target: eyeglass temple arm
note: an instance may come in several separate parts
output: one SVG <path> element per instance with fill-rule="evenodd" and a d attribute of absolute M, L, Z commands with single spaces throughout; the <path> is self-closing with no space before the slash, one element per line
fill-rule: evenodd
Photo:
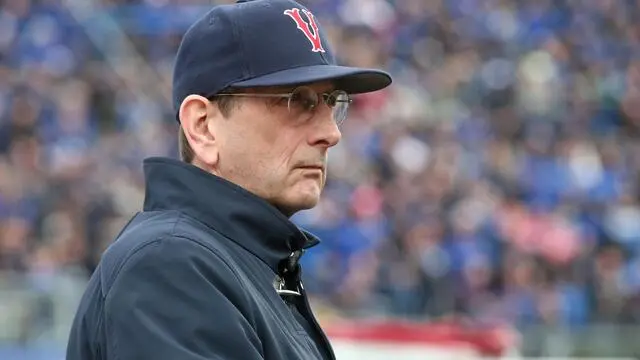
<path fill-rule="evenodd" d="M 290 98 L 294 93 L 280 94 L 276 94 L 254 93 L 249 94 L 247 93 L 221 93 L 214 96 L 224 96 L 247 97 L 270 98 Z M 350 99 L 335 99 L 335 102 L 346 103 L 352 103 L 354 99 L 348 98 Z M 331 94 L 325 93 L 323 97 L 326 100 Z"/>
<path fill-rule="evenodd" d="M 276 98 L 288 98 L 293 94 L 276 94 L 254 93 L 250 93 L 252 94 L 244 93 L 220 93 L 215 95 L 216 96 L 226 96 L 247 97 L 255 97 Z"/>

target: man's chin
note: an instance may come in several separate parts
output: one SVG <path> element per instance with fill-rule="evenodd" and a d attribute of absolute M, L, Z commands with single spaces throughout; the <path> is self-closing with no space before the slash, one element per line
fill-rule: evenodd
<path fill-rule="evenodd" d="M 283 213 L 289 217 L 300 211 L 312 209 L 318 204 L 321 192 L 319 188 L 314 189 L 304 189 L 304 191 L 299 190 L 284 199 L 277 206 Z"/>

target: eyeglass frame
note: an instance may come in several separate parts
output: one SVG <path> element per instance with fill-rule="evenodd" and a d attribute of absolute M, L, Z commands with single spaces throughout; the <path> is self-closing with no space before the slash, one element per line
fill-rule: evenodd
<path fill-rule="evenodd" d="M 322 102 L 333 110 L 338 102 L 350 104 L 354 102 L 350 95 L 346 91 L 337 89 L 328 93 L 326 92 L 318 93 L 308 86 L 300 86 L 295 88 L 290 93 L 229 93 L 221 92 L 207 98 L 210 100 L 220 96 L 240 97 L 251 98 L 274 98 L 287 99 L 287 107 L 290 112 L 291 110 L 291 104 L 293 96 L 299 88 L 309 88 L 316 96 L 316 100 L 318 97 L 322 98 Z M 340 93 L 340 95 L 344 94 L 347 98 L 342 100 L 335 96 L 335 102 L 332 107 L 328 102 L 331 96 L 336 93 Z M 339 121 L 334 120 L 339 128 L 346 120 L 347 116 L 345 112 L 344 118 Z M 320 103 L 320 101 L 318 101 L 313 109 L 308 110 L 310 111 L 314 111 Z M 347 111 L 349 106 L 347 105 Z"/>

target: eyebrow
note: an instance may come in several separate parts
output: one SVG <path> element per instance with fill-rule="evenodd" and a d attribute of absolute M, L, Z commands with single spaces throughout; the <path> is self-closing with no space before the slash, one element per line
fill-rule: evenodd
<path fill-rule="evenodd" d="M 261 91 L 257 93 L 264 92 L 277 93 L 284 94 L 293 92 L 296 88 L 303 87 L 309 87 L 317 93 L 330 93 L 338 89 L 336 87 L 332 87 L 324 89 L 319 90 L 309 85 L 302 84 L 291 87 L 271 87 L 259 88 Z M 255 89 L 257 88 L 252 88 Z"/>

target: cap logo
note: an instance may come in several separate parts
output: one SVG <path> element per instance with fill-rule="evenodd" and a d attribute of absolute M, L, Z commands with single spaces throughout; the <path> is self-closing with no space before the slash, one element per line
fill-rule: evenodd
<path fill-rule="evenodd" d="M 319 31 L 318 26 L 312 13 L 305 9 L 302 10 L 306 16 L 309 21 L 308 23 L 303 19 L 298 8 L 284 10 L 284 14 L 292 18 L 297 25 L 297 28 L 303 32 L 303 33 L 311 43 L 313 47 L 312 50 L 314 52 L 325 52 L 322 45 Z"/>

